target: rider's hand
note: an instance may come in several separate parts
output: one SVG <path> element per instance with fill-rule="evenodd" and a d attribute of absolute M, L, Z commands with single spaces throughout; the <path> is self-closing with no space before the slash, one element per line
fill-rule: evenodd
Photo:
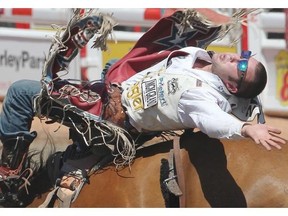
<path fill-rule="evenodd" d="M 271 146 L 278 148 L 276 149 L 281 149 L 280 143 L 281 144 L 285 144 L 286 140 L 283 138 L 277 135 L 281 134 L 281 130 L 265 124 L 257 124 L 253 125 L 249 124 L 245 124 L 242 128 L 241 133 L 244 137 L 248 137 L 252 139 L 256 144 L 262 144 L 267 150 L 271 150 Z"/>

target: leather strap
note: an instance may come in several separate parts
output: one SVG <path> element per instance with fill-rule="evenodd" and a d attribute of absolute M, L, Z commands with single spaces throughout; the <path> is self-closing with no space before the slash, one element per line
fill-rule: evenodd
<path fill-rule="evenodd" d="M 184 174 L 180 152 L 180 137 L 176 136 L 173 141 L 173 145 L 175 158 L 175 163 L 177 175 L 178 183 L 180 188 L 182 192 L 182 195 L 179 196 L 179 201 L 180 207 L 186 207 L 185 190 L 185 183 Z"/>
<path fill-rule="evenodd" d="M 126 116 L 124 108 L 122 105 L 121 100 L 121 90 L 119 87 L 115 86 L 111 86 L 108 92 L 108 95 L 109 99 L 107 104 L 105 105 L 103 114 L 102 118 L 113 123 L 120 127 L 124 128 L 124 122 L 126 118 Z"/>
<path fill-rule="evenodd" d="M 176 169 L 174 167 L 175 161 L 174 157 L 175 157 L 173 148 L 172 150 L 171 148 L 169 155 L 169 160 L 168 158 L 169 166 L 169 173 L 168 178 L 163 181 L 163 183 L 165 183 L 167 188 L 169 191 L 171 193 L 178 197 L 182 195 L 183 194 L 180 188 L 177 180 Z"/>

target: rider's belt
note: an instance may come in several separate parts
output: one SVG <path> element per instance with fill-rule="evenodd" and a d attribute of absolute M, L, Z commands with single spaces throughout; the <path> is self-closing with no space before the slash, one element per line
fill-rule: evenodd
<path fill-rule="evenodd" d="M 121 97 L 122 89 L 117 86 L 111 86 L 109 90 L 108 91 L 108 95 L 109 99 L 107 103 L 104 108 L 103 115 L 102 114 L 103 119 L 111 122 L 123 128 L 125 128 L 125 121 L 127 118 L 124 107 L 122 105 L 121 101 Z"/>

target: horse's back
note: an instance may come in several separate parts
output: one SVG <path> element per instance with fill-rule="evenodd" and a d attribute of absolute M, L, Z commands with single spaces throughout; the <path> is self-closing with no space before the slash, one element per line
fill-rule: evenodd
<path fill-rule="evenodd" d="M 184 171 L 185 186 L 184 193 L 187 207 L 276 207 L 288 207 L 287 181 L 288 177 L 287 168 L 288 160 L 287 156 L 288 152 L 288 146 L 284 146 L 282 150 L 276 150 L 268 151 L 261 146 L 247 139 L 239 140 L 235 141 L 211 139 L 201 132 L 181 136 L 181 153 L 182 167 Z M 71 207 L 165 207 L 165 202 L 162 194 L 160 176 L 162 159 L 168 159 L 173 146 L 171 141 L 157 144 L 153 146 L 144 148 L 139 151 L 135 160 L 131 166 L 131 170 L 127 167 L 119 171 L 115 172 L 115 166 L 110 166 L 97 173 L 90 176 L 89 181 L 83 188 L 75 202 L 71 204 Z M 36 200 L 30 207 L 39 205 L 40 200 Z"/>
<path fill-rule="evenodd" d="M 247 140 L 231 141 L 222 141 L 224 146 L 228 162 L 228 168 L 242 189 L 244 193 L 249 207 L 288 207 L 288 146 L 283 146 L 281 150 L 274 148 L 270 151 L 267 151 L 263 146 L 255 144 L 253 141 L 246 139 Z"/>

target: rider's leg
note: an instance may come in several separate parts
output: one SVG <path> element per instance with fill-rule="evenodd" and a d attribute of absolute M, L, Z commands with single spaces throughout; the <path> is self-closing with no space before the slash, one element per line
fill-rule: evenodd
<path fill-rule="evenodd" d="M 0 174 L 2 178 L 11 173 L 17 174 L 18 169 L 21 164 L 28 150 L 30 144 L 37 136 L 36 132 L 30 132 L 32 122 L 34 115 L 33 104 L 33 100 L 36 95 L 39 94 L 41 86 L 39 81 L 25 80 L 20 80 L 12 84 L 8 90 L 3 103 L 2 110 L 0 117 L 0 139 L 3 145 L 0 170 Z"/>
<path fill-rule="evenodd" d="M 89 17 L 82 19 L 75 23 L 71 26 L 69 26 L 69 31 L 65 32 L 61 40 L 65 49 L 61 48 L 58 48 L 62 50 L 62 51 L 58 52 L 56 56 L 51 68 L 53 75 L 54 79 L 57 75 L 54 73 L 56 73 L 66 68 L 67 68 L 70 63 L 78 54 L 80 49 L 81 49 L 86 46 L 90 39 L 94 36 L 97 31 L 101 26 L 103 20 L 99 17 L 95 16 L 92 17 Z"/>

